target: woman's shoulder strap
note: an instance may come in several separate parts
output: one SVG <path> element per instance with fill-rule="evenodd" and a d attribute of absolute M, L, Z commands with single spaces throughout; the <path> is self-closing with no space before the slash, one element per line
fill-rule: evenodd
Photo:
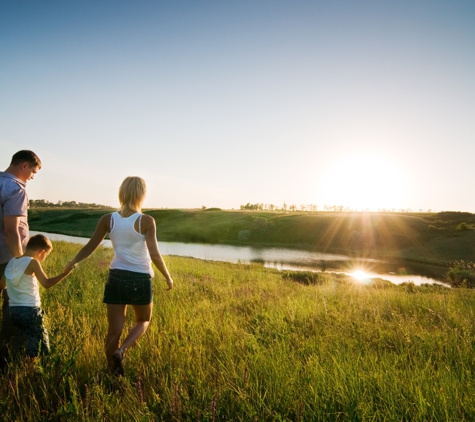
<path fill-rule="evenodd" d="M 109 232 L 111 232 L 114 226 L 115 217 L 116 219 L 118 215 L 119 217 L 119 213 L 117 211 L 110 213 L 109 228 Z"/>

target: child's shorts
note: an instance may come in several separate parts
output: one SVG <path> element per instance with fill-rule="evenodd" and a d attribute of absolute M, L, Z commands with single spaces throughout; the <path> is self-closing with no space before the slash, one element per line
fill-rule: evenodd
<path fill-rule="evenodd" d="M 44 311 L 40 307 L 10 306 L 9 309 L 11 323 L 18 328 L 26 336 L 26 355 L 30 357 L 35 357 L 39 355 L 46 355 L 50 353 L 49 338 L 48 333 L 43 322 Z"/>
<path fill-rule="evenodd" d="M 116 269 L 111 269 L 105 287 L 103 303 L 110 304 L 146 305 L 151 303 L 153 298 L 152 278 L 150 274 L 146 273 L 139 273 L 131 271 Z"/>

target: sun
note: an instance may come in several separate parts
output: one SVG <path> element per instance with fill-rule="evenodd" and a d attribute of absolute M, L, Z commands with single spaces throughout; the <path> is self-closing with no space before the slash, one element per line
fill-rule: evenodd
<path fill-rule="evenodd" d="M 361 281 L 368 277 L 367 273 L 361 270 L 357 270 L 350 274 L 356 279 L 356 280 Z"/>
<path fill-rule="evenodd" d="M 403 198 L 405 186 L 404 174 L 391 160 L 373 153 L 358 153 L 344 157 L 333 165 L 323 181 L 324 200 L 328 206 L 341 205 L 360 211 L 368 209 L 374 211 L 381 209 L 388 209 L 399 208 Z"/>

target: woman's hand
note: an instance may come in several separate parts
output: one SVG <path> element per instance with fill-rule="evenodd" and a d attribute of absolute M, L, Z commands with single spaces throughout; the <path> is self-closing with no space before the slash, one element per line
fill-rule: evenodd
<path fill-rule="evenodd" d="M 71 261 L 69 261 L 65 266 L 63 270 L 63 273 L 68 274 L 75 268 L 77 267 L 77 264 L 76 264 Z"/>
<path fill-rule="evenodd" d="M 169 278 L 166 278 L 166 282 L 168 286 L 168 289 L 166 290 L 171 290 L 173 287 L 173 280 L 170 276 Z"/>

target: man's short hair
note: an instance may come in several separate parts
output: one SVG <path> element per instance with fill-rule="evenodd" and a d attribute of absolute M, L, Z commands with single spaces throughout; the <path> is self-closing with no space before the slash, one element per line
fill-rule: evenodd
<path fill-rule="evenodd" d="M 31 237 L 30 238 L 25 249 L 37 251 L 40 250 L 51 250 L 52 248 L 52 244 L 50 240 L 45 236 L 41 234 L 38 234 Z"/>
<path fill-rule="evenodd" d="M 12 157 L 11 164 L 9 165 L 18 165 L 23 163 L 27 161 L 30 166 L 31 167 L 37 167 L 41 168 L 42 163 L 38 156 L 32 151 L 30 150 L 22 150 L 15 153 Z"/>

